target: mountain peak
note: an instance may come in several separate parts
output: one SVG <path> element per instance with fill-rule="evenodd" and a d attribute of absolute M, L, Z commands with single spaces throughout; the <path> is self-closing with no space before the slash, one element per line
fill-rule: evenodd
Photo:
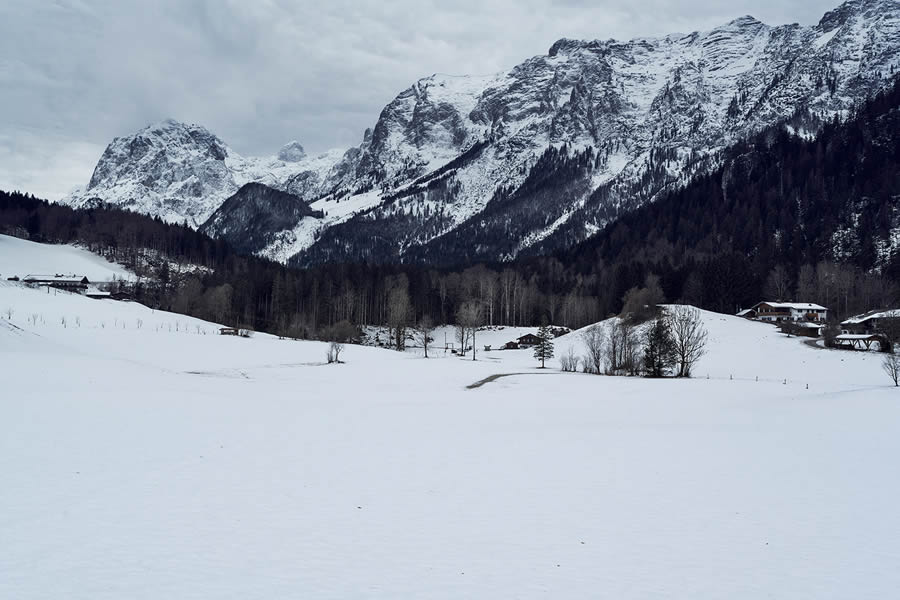
<path fill-rule="evenodd" d="M 737 26 L 739 27 L 754 26 L 763 24 L 763 23 L 751 15 L 745 15 L 732 20 L 727 25 Z"/>
<path fill-rule="evenodd" d="M 171 117 L 166 117 L 164 119 L 151 123 L 144 127 L 141 131 L 155 132 L 160 131 L 166 131 L 176 129 L 182 129 L 187 127 L 187 125 Z"/>
<path fill-rule="evenodd" d="M 827 32 L 842 26 L 855 17 L 875 18 L 884 16 L 889 13 L 897 13 L 900 9 L 900 2 L 896 0 L 848 0 L 835 9 L 825 13 L 819 23 L 820 30 Z"/>
<path fill-rule="evenodd" d="M 568 38 L 561 38 L 552 45 L 548 51 L 548 55 L 552 57 L 556 56 L 560 53 L 564 53 L 564 54 L 582 47 L 585 43 L 584 41 Z"/>
<path fill-rule="evenodd" d="M 293 140 L 282 147 L 279 151 L 277 156 L 280 161 L 287 162 L 298 162 L 307 156 L 303 147 L 299 141 Z"/>

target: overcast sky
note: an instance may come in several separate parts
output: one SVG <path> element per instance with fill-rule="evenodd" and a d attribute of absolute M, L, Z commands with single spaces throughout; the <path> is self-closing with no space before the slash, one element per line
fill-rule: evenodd
<path fill-rule="evenodd" d="M 296 138 L 311 152 L 359 144 L 364 128 L 373 126 L 382 107 L 417 78 L 435 73 L 484 74 L 505 70 L 531 56 L 544 53 L 557 38 L 622 39 L 707 29 L 748 13 L 769 24 L 816 23 L 838 0 L 678 0 L 309 0 L 1 0 L 0 13 L 0 189 L 18 189 L 54 199 L 87 181 L 104 147 L 115 135 L 128 135 L 147 124 L 168 117 L 204 125 L 243 155 L 273 154 L 286 142 Z"/>

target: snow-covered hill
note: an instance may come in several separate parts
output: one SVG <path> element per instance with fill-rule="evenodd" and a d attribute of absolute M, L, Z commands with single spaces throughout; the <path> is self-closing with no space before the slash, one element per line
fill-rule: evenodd
<path fill-rule="evenodd" d="M 718 151 L 764 127 L 793 117 L 792 130 L 807 134 L 835 115 L 843 115 L 890 80 L 900 60 L 900 4 L 895 0 L 849 0 L 811 26 L 792 25 L 770 26 L 746 15 L 709 31 L 630 40 L 557 41 L 546 55 L 532 57 L 509 71 L 485 77 L 434 75 L 417 81 L 387 105 L 357 148 L 308 159 L 296 143 L 278 159 L 244 159 L 203 128 L 167 122 L 150 127 L 133 136 L 114 140 L 101 159 L 87 189 L 66 200 L 79 205 L 97 198 L 168 218 L 200 225 L 242 182 L 259 181 L 318 202 L 325 213 L 341 212 L 340 204 L 358 207 L 351 214 L 317 223 L 301 222 L 273 234 L 273 243 L 259 253 L 283 260 L 296 253 L 300 264 L 333 260 L 416 260 L 438 262 L 459 258 L 461 240 L 447 234 L 458 231 L 464 240 L 478 238 L 473 257 L 487 260 L 507 259 L 526 252 L 554 250 L 584 238 L 618 214 L 652 199 L 663 190 L 715 165 Z"/>
<path fill-rule="evenodd" d="M 47 245 L 0 234 L 0 278 L 5 279 L 12 277 L 23 278 L 28 275 L 51 275 L 58 274 L 86 276 L 91 282 L 102 282 L 133 279 L 133 274 L 120 265 L 110 262 L 85 249 L 67 245 Z"/>

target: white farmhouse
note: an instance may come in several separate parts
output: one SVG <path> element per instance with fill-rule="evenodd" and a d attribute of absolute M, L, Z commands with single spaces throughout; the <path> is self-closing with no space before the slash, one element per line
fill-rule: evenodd
<path fill-rule="evenodd" d="M 827 318 L 827 308 L 813 303 L 791 302 L 774 302 L 764 301 L 753 306 L 745 316 L 762 321 L 775 322 L 793 321 L 798 322 L 802 321 L 818 323 L 824 323 Z"/>

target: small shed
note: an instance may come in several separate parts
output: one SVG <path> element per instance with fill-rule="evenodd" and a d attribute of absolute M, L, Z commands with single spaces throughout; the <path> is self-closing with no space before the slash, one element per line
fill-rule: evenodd
<path fill-rule="evenodd" d="M 824 324 L 820 323 L 801 322 L 794 324 L 794 333 L 797 335 L 814 338 L 817 338 L 821 336 L 825 326 Z"/>
<path fill-rule="evenodd" d="M 239 329 L 232 327 L 222 327 L 219 329 L 220 335 L 228 335 L 239 336 Z"/>

